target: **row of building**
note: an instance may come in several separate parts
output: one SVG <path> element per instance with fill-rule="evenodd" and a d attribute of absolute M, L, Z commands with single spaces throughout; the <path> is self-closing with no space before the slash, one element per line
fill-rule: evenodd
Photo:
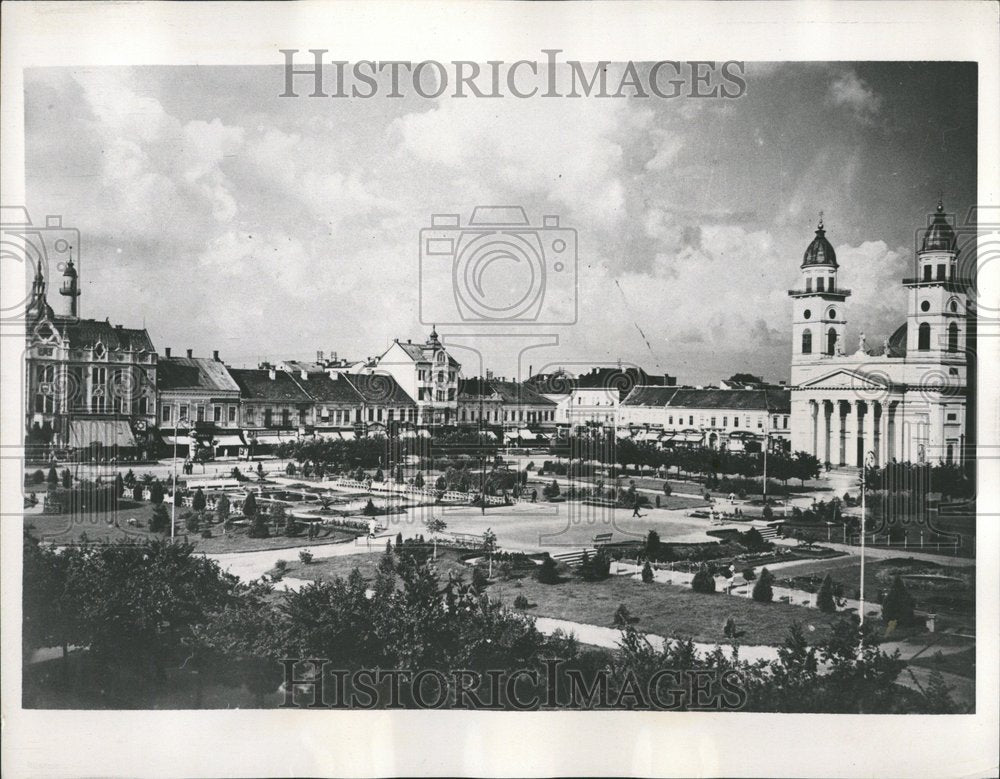
<path fill-rule="evenodd" d="M 788 390 L 677 388 L 673 376 L 650 374 L 636 367 L 597 368 L 576 377 L 562 371 L 533 376 L 524 381 L 494 376 L 466 377 L 435 331 L 422 343 L 397 340 L 379 357 L 353 362 L 318 352 L 314 361 L 288 360 L 246 368 L 230 367 L 216 351 L 209 357 L 173 354 L 169 347 L 158 354 L 147 331 L 77 317 L 78 279 L 70 262 L 65 273 L 57 310 L 50 305 L 46 281 L 39 268 L 28 307 L 26 408 L 28 441 L 58 450 L 103 448 L 149 456 L 165 450 L 188 456 L 200 446 L 210 447 L 216 456 L 237 456 L 267 451 L 278 444 L 311 435 L 345 439 L 369 435 L 428 436 L 430 428 L 479 426 L 508 444 L 542 444 L 556 435 L 584 427 L 618 428 L 620 434 L 668 444 L 683 443 L 733 447 L 749 434 L 762 435 L 770 411 L 785 421 L 774 428 L 787 429 Z"/>

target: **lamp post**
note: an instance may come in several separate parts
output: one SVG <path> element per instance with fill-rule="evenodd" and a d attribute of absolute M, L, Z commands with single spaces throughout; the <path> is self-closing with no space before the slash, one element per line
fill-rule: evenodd
<path fill-rule="evenodd" d="M 859 600 L 860 623 L 863 627 L 865 614 L 864 584 L 865 564 L 865 537 L 866 515 L 866 472 L 869 464 L 874 465 L 876 460 L 874 451 L 867 451 L 864 457 L 861 468 L 861 520 L 860 527 L 861 531 L 860 548 L 860 577 Z"/>
<path fill-rule="evenodd" d="M 767 454 L 769 442 L 769 408 L 768 413 L 765 417 L 764 437 L 763 446 L 763 483 L 762 488 L 763 506 L 767 508 Z"/>
<path fill-rule="evenodd" d="M 171 539 L 175 539 L 175 527 L 177 496 L 176 462 L 177 456 L 177 444 L 180 430 L 189 428 L 190 424 L 186 418 L 180 417 L 175 425 L 174 434 L 172 468 L 172 497 L 171 520 Z"/>

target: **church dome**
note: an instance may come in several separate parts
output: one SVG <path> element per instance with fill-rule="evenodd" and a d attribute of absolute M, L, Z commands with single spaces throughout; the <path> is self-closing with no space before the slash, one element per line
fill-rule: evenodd
<path fill-rule="evenodd" d="M 943 203 L 939 200 L 936 211 L 929 228 L 923 238 L 922 251 L 930 251 L 937 250 L 956 251 L 956 239 L 954 230 L 948 221 L 943 208 Z"/>
<path fill-rule="evenodd" d="M 806 250 L 803 259 L 802 267 L 809 266 L 828 266 L 836 268 L 837 266 L 835 251 L 830 243 L 825 237 L 825 233 L 823 221 L 821 215 L 815 237 Z"/>

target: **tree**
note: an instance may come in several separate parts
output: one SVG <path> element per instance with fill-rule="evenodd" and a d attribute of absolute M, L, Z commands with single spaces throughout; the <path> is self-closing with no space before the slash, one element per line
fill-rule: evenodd
<path fill-rule="evenodd" d="M 125 492 L 125 484 L 124 479 L 121 473 L 117 472 L 115 476 L 115 482 L 114 480 L 115 490 L 115 495 L 116 499 L 122 497 Z"/>
<path fill-rule="evenodd" d="M 395 542 L 395 546 L 397 551 L 401 551 L 403 544 L 403 538 L 401 532 L 397 532 Z"/>
<path fill-rule="evenodd" d="M 645 563 L 641 572 L 641 578 L 644 583 L 652 583 L 654 580 L 654 574 L 651 566 L 648 560 Z"/>
<path fill-rule="evenodd" d="M 384 474 L 381 468 L 378 468 L 373 478 L 373 482 L 384 482 Z"/>
<path fill-rule="evenodd" d="M 301 534 L 301 527 L 293 515 L 288 514 L 285 518 L 284 535 L 287 537 L 294 537 Z"/>
<path fill-rule="evenodd" d="M 424 524 L 428 532 L 431 534 L 433 543 L 433 559 L 437 560 L 437 535 L 445 530 L 448 525 L 439 517 L 432 514 L 424 520 Z"/>
<path fill-rule="evenodd" d="M 423 489 L 425 485 L 425 480 L 422 473 L 418 471 L 414 478 L 414 486 L 418 489 Z"/>
<path fill-rule="evenodd" d="M 828 613 L 832 613 L 836 611 L 836 605 L 834 597 L 834 585 L 831 577 L 828 573 L 824 578 L 818 591 L 816 601 L 816 606 L 821 612 Z"/>
<path fill-rule="evenodd" d="M 540 584 L 555 584 L 560 581 L 555 560 L 547 553 L 537 570 L 536 577 Z"/>
<path fill-rule="evenodd" d="M 169 528 L 170 520 L 170 516 L 165 506 L 161 503 L 154 506 L 151 517 L 149 526 L 151 532 L 164 532 Z"/>
<path fill-rule="evenodd" d="M 200 522 L 200 512 L 190 512 L 185 517 L 185 526 L 188 532 L 195 533 L 199 532 L 201 527 Z"/>
<path fill-rule="evenodd" d="M 617 608 L 614 615 L 614 626 L 621 628 L 630 625 L 632 618 L 629 610 L 623 602 Z"/>
<path fill-rule="evenodd" d="M 206 503 L 206 498 L 201 487 L 198 487 L 195 492 L 192 498 L 192 508 L 196 511 L 201 511 L 205 509 Z"/>
<path fill-rule="evenodd" d="M 806 480 L 817 478 L 821 471 L 821 462 L 816 456 L 804 451 L 795 451 L 793 458 L 793 469 L 794 477 L 799 479 L 803 487 Z"/>
<path fill-rule="evenodd" d="M 59 484 L 59 478 L 55 466 L 51 465 L 47 474 L 46 481 L 50 488 L 55 488 Z"/>
<path fill-rule="evenodd" d="M 483 534 L 483 548 L 488 557 L 489 563 L 489 577 L 492 578 L 492 564 L 493 556 L 497 549 L 497 537 L 490 527 Z"/>
<path fill-rule="evenodd" d="M 132 496 L 134 501 L 138 502 L 142 500 L 144 490 L 143 485 L 140 483 L 133 486 L 132 491 Z"/>
<path fill-rule="evenodd" d="M 164 488 L 160 481 L 154 481 L 150 487 L 150 501 L 156 505 L 162 504 L 164 497 Z"/>
<path fill-rule="evenodd" d="M 647 532 L 647 537 L 645 543 L 645 551 L 646 555 L 649 560 L 657 560 L 661 547 L 661 542 L 659 534 L 655 530 L 651 529 Z"/>
<path fill-rule="evenodd" d="M 751 527 L 749 530 L 742 534 L 741 541 L 744 546 L 751 552 L 758 552 L 766 549 L 770 546 L 765 540 L 757 528 Z"/>
<path fill-rule="evenodd" d="M 73 485 L 73 478 L 72 474 L 68 468 L 67 468 L 62 471 L 61 478 L 63 488 L 67 489 L 71 489 Z M 140 492 L 140 499 L 141 497 L 141 490 Z M 133 479 L 134 482 L 134 476 Z"/>
<path fill-rule="evenodd" d="M 231 505 L 230 501 L 227 495 L 223 493 L 217 499 L 215 509 L 217 520 L 224 525 L 230 517 Z"/>
<path fill-rule="evenodd" d="M 308 565 L 312 563 L 314 558 L 313 554 L 309 551 L 304 549 L 299 551 L 299 559 L 304 565 Z"/>
<path fill-rule="evenodd" d="M 773 516 L 773 512 L 770 505 L 765 505 L 762 510 L 762 518 L 765 520 L 770 520 Z"/>
<path fill-rule="evenodd" d="M 610 565 L 611 561 L 606 551 L 599 549 L 593 558 L 585 558 L 581 565 L 581 572 L 584 579 L 588 581 L 601 581 L 608 578 L 610 574 Z"/>
<path fill-rule="evenodd" d="M 553 479 L 551 483 L 547 484 L 543 489 L 543 495 L 550 500 L 557 498 L 560 494 L 560 489 L 557 481 Z"/>
<path fill-rule="evenodd" d="M 765 566 L 762 570 L 753 588 L 752 595 L 753 600 L 763 603 L 770 603 L 773 599 L 773 590 L 772 586 L 774 579 L 773 575 Z"/>
<path fill-rule="evenodd" d="M 270 538 L 270 531 L 268 523 L 263 515 L 264 514 L 256 513 L 250 518 L 251 522 L 248 534 L 250 538 Z"/>
<path fill-rule="evenodd" d="M 249 491 L 243 503 L 242 512 L 245 518 L 252 520 L 258 514 L 258 509 L 255 494 Z"/>
<path fill-rule="evenodd" d="M 887 623 L 894 622 L 901 627 L 913 624 L 915 619 L 914 610 L 915 604 L 901 577 L 897 574 L 893 580 L 889 590 L 882 602 L 882 620 Z"/>
<path fill-rule="evenodd" d="M 435 487 L 439 492 L 444 491 L 448 488 L 448 485 L 444 475 L 439 475 L 435 483 Z"/>
<path fill-rule="evenodd" d="M 396 483 L 401 484 L 404 482 L 404 473 L 402 465 L 395 466 L 394 479 Z"/>
<path fill-rule="evenodd" d="M 692 580 L 691 584 L 693 591 L 707 594 L 716 592 L 715 581 L 710 569 L 706 563 L 702 563 Z"/>
<path fill-rule="evenodd" d="M 665 496 L 670 497 L 672 494 L 672 487 L 668 481 L 664 481 L 663 486 L 663 492 Z"/>

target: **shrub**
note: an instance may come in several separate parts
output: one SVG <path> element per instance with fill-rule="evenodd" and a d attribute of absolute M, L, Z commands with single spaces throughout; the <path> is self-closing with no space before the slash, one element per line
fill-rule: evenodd
<path fill-rule="evenodd" d="M 750 552 L 757 552 L 769 549 L 771 545 L 763 539 L 762 535 L 757 529 L 753 527 L 741 535 L 740 541 Z"/>
<path fill-rule="evenodd" d="M 42 484 L 45 480 L 45 473 L 40 469 L 34 471 L 31 475 L 29 480 L 31 484 Z"/>
<path fill-rule="evenodd" d="M 201 532 L 201 537 L 205 539 L 209 539 L 213 537 L 212 531 L 210 527 L 205 527 Z"/>
<path fill-rule="evenodd" d="M 300 535 L 302 529 L 300 525 L 293 516 L 289 515 L 285 518 L 284 535 L 287 537 L 294 537 Z"/>
<path fill-rule="evenodd" d="M 691 582 L 692 589 L 697 592 L 704 593 L 713 593 L 716 591 L 714 578 L 709 567 L 706 563 L 702 563 Z"/>
<path fill-rule="evenodd" d="M 263 515 L 257 514 L 252 519 L 248 534 L 252 538 L 270 538 L 270 531 L 268 523 Z"/>
<path fill-rule="evenodd" d="M 296 467 L 294 463 L 290 462 L 286 466 L 285 470 L 287 475 L 292 476 L 296 475 Z"/>
<path fill-rule="evenodd" d="M 403 546 L 403 538 L 401 532 L 397 532 L 395 543 L 395 547 L 398 552 Z"/>
<path fill-rule="evenodd" d="M 191 513 L 186 516 L 185 523 L 186 528 L 189 532 L 196 533 L 200 531 L 200 515 L 196 511 L 195 513 Z"/>
<path fill-rule="evenodd" d="M 54 465 L 50 467 L 46 479 L 48 486 L 54 487 L 58 485 L 59 481 L 59 477 Z"/>
<path fill-rule="evenodd" d="M 372 500 L 369 498 L 365 506 L 362 511 L 363 516 L 375 516 L 379 513 Z"/>
<path fill-rule="evenodd" d="M 766 520 L 772 519 L 773 515 L 773 511 L 769 505 L 764 505 L 762 512 L 762 518 Z"/>
<path fill-rule="evenodd" d="M 67 468 L 62 471 L 61 476 L 62 486 L 67 489 L 73 488 L 73 476 L 69 469 Z M 133 483 L 128 486 L 134 486 L 134 475 L 132 481 Z M 140 500 L 141 498 L 141 489 L 140 491 Z M 128 484 L 127 479 L 125 484 Z"/>
<path fill-rule="evenodd" d="M 659 535 L 656 531 L 651 529 L 648 532 L 645 543 L 645 552 L 648 558 L 656 561 L 661 550 L 661 540 Z"/>
<path fill-rule="evenodd" d="M 166 532 L 169 528 L 170 520 L 170 516 L 165 506 L 162 503 L 155 506 L 152 513 L 149 527 L 151 532 Z"/>
<path fill-rule="evenodd" d="M 821 612 L 828 613 L 832 613 L 836 611 L 836 605 L 834 597 L 834 588 L 833 581 L 828 573 L 823 579 L 818 592 L 817 591 L 816 606 Z"/>
<path fill-rule="evenodd" d="M 557 584 L 560 580 L 557 572 L 555 560 L 547 554 L 538 569 L 536 575 L 537 581 L 543 584 Z"/>
<path fill-rule="evenodd" d="M 630 612 L 623 602 L 617 608 L 614 615 L 614 623 L 616 627 L 623 627 L 629 625 L 632 621 Z"/>
<path fill-rule="evenodd" d="M 752 567 L 747 567 L 742 573 L 744 579 L 748 582 L 753 581 L 756 577 L 755 569 Z"/>
<path fill-rule="evenodd" d="M 423 476 L 421 472 L 418 472 L 414 478 L 414 486 L 419 489 L 422 489 L 425 485 L 425 481 Z"/>
<path fill-rule="evenodd" d="M 558 483 L 554 480 L 543 488 L 543 494 L 547 499 L 551 500 L 559 496 L 560 490 Z"/>
<path fill-rule="evenodd" d="M 900 576 L 896 575 L 893 580 L 892 584 L 882 603 L 882 620 L 888 623 L 893 621 L 902 626 L 913 624 L 914 620 L 914 601 Z"/>
<path fill-rule="evenodd" d="M 610 574 L 610 568 L 611 560 L 607 553 L 602 548 L 590 559 L 585 558 L 581 565 L 581 573 L 584 579 L 590 581 L 600 581 L 608 578 Z"/>
<path fill-rule="evenodd" d="M 729 617 L 725 620 L 723 633 L 725 637 L 732 639 L 736 638 L 738 634 L 737 623 L 733 617 Z"/>
<path fill-rule="evenodd" d="M 514 600 L 513 603 L 514 608 L 522 610 L 529 608 L 529 603 L 527 598 L 523 595 L 517 595 Z"/>
<path fill-rule="evenodd" d="M 204 510 L 206 505 L 206 498 L 201 487 L 198 487 L 196 490 L 192 499 L 192 508 L 196 511 Z"/>
<path fill-rule="evenodd" d="M 505 581 L 509 580 L 511 578 L 513 571 L 513 567 L 510 561 L 504 560 L 498 565 L 498 573 L 501 579 Z"/>
<path fill-rule="evenodd" d="M 158 481 L 154 481 L 150 487 L 150 499 L 152 503 L 157 505 L 162 504 L 164 497 L 164 490 L 162 484 Z"/>
<path fill-rule="evenodd" d="M 472 586 L 476 591 L 481 592 L 488 586 L 489 582 L 488 576 L 481 566 L 476 565 L 473 569 L 472 576 Z"/>
<path fill-rule="evenodd" d="M 242 512 L 245 517 L 252 520 L 254 519 L 258 512 L 256 498 L 253 492 L 249 492 L 242 506 Z"/>
<path fill-rule="evenodd" d="M 651 566 L 648 560 L 644 564 L 641 574 L 641 578 L 644 583 L 652 583 L 654 580 L 654 574 Z"/>
<path fill-rule="evenodd" d="M 775 578 L 765 566 L 761 572 L 752 591 L 752 597 L 755 601 L 763 603 L 770 603 L 773 599 L 773 590 L 772 585 Z"/>
<path fill-rule="evenodd" d="M 672 488 L 669 482 L 665 481 L 663 484 L 663 492 L 665 496 L 670 497 L 672 494 Z"/>
<path fill-rule="evenodd" d="M 143 486 L 140 484 L 136 484 L 132 489 L 132 494 L 133 500 L 137 501 L 141 501 L 143 497 Z"/>
<path fill-rule="evenodd" d="M 314 558 L 313 554 L 307 550 L 300 550 L 298 557 L 301 562 L 306 565 L 311 564 Z"/>

